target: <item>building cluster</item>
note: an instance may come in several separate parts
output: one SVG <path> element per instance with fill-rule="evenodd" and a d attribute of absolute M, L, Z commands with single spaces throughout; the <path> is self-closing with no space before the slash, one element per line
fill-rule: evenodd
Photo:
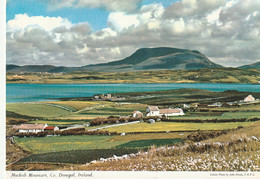
<path fill-rule="evenodd" d="M 240 105 L 249 104 L 259 102 L 259 99 L 255 99 L 252 95 L 249 95 L 242 100 L 230 102 L 221 103 L 223 102 L 218 102 L 211 104 L 208 105 L 208 107 L 220 107 L 224 105 L 225 104 L 229 106 Z"/>
<path fill-rule="evenodd" d="M 59 127 L 55 126 L 49 126 L 46 124 L 20 124 L 22 125 L 17 125 L 13 126 L 13 130 L 14 128 L 17 132 L 22 133 L 37 133 L 46 131 L 49 132 L 58 131 L 59 129 Z"/>
<path fill-rule="evenodd" d="M 121 101 L 126 99 L 124 97 L 120 97 L 112 96 L 112 94 L 108 94 L 110 93 L 106 94 L 96 95 L 94 97 L 94 100 L 99 100 L 114 101 Z"/>
<path fill-rule="evenodd" d="M 158 106 L 149 106 L 146 108 L 146 112 L 145 116 L 154 116 L 163 117 L 176 116 L 185 115 L 185 114 L 181 108 L 177 108 L 171 109 L 173 108 L 163 109 L 159 109 Z M 135 111 L 132 113 L 132 117 L 142 117 L 145 115 L 139 111 Z"/>

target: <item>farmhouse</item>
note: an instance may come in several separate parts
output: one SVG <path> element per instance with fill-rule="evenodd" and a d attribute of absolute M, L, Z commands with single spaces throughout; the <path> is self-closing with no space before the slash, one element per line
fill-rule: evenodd
<path fill-rule="evenodd" d="M 134 117 L 138 118 L 143 117 L 143 113 L 139 111 L 133 111 L 132 116 L 133 117 Z"/>
<path fill-rule="evenodd" d="M 251 102 L 255 101 L 255 99 L 252 95 L 248 95 L 244 100 L 244 102 Z"/>
<path fill-rule="evenodd" d="M 147 106 L 146 112 L 146 116 L 167 116 L 165 117 L 172 116 L 176 116 L 183 115 L 185 114 L 181 108 L 167 109 L 160 109 L 156 106 L 149 106 L 148 108 Z"/>
<path fill-rule="evenodd" d="M 160 116 L 160 112 L 158 111 L 160 111 L 158 107 L 156 106 L 149 106 L 148 108 L 147 106 L 146 112 L 146 116 Z"/>
<path fill-rule="evenodd" d="M 43 132 L 44 130 L 48 125 L 46 124 L 22 124 L 18 126 L 17 126 L 12 127 L 17 130 L 19 131 L 17 132 L 24 133 L 34 133 Z"/>
<path fill-rule="evenodd" d="M 44 128 L 44 131 L 58 131 L 59 129 L 59 127 L 55 126 L 48 126 Z"/>

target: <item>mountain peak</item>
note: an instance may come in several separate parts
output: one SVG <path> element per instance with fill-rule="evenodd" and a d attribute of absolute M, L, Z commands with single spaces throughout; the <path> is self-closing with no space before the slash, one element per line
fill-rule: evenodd
<path fill-rule="evenodd" d="M 191 69 L 212 68 L 216 68 L 223 67 L 219 65 L 212 62 L 203 54 L 196 50 L 190 50 L 174 48 L 166 47 L 158 47 L 154 48 L 141 48 L 137 50 L 131 55 L 121 60 L 105 63 L 100 64 L 90 65 L 79 67 L 57 67 L 49 65 L 35 66 L 31 65 L 23 66 L 7 65 L 7 71 L 14 72 L 57 72 L 80 71 L 91 71 L 114 72 L 118 72 L 141 71 L 148 70 L 150 71 L 155 70 L 178 69 Z"/>
<path fill-rule="evenodd" d="M 172 69 L 189 69 L 212 68 L 217 68 L 222 66 L 216 64 L 212 62 L 203 54 L 196 50 L 189 50 L 181 49 L 166 47 L 157 47 L 155 48 L 142 48 L 137 50 L 131 55 L 121 60 L 100 64 L 94 65 L 90 65 L 83 67 L 87 70 L 94 71 L 125 71 L 146 70 Z"/>

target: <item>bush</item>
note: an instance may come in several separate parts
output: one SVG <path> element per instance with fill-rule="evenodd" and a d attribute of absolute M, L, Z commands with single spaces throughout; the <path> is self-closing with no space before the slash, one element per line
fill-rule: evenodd
<path fill-rule="evenodd" d="M 223 134 L 228 134 L 226 133 L 230 130 L 225 130 L 223 131 L 199 131 L 196 133 L 191 134 L 187 136 L 188 139 L 194 142 L 198 142 L 204 140 L 212 138 L 214 138 Z"/>
<path fill-rule="evenodd" d="M 44 132 L 32 133 L 17 133 L 17 136 L 20 137 L 43 137 L 47 135 L 49 133 L 45 131 Z"/>
<path fill-rule="evenodd" d="M 59 131 L 55 132 L 55 134 L 64 136 L 71 135 L 117 135 L 117 132 L 113 132 L 96 130 L 89 131 L 85 131 L 85 129 L 83 130 L 71 130 Z"/>

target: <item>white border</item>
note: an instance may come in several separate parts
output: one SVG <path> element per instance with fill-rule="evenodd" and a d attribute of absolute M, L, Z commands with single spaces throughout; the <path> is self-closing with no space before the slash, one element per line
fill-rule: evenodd
<path fill-rule="evenodd" d="M 0 129 L 1 133 L 0 142 L 1 143 L 0 148 L 0 178 L 6 178 L 5 175 L 6 152 L 6 142 L 5 137 L 6 131 L 5 112 L 6 92 L 5 74 L 6 66 L 5 68 L 6 60 L 6 0 L 0 0 L 0 83 L 1 87 L 0 98 L 1 103 L 0 108 Z"/>

